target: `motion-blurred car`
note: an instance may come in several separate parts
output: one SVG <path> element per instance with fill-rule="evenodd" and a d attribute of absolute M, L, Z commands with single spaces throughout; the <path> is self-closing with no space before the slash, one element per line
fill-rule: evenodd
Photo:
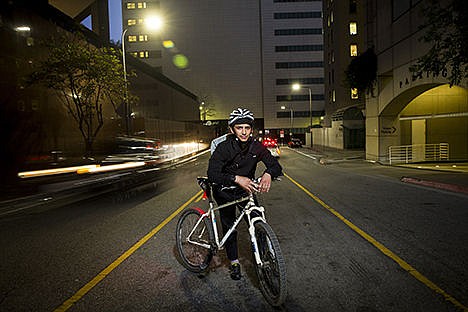
<path fill-rule="evenodd" d="M 263 142 L 262 140 L 263 145 L 267 148 L 274 157 L 280 157 L 280 150 L 276 139 L 270 138 L 264 138 Z"/>
<path fill-rule="evenodd" d="M 124 136 L 116 137 L 116 152 L 120 154 L 134 154 L 141 153 L 152 154 L 160 148 L 161 144 L 159 140 L 155 139 Z"/>
<path fill-rule="evenodd" d="M 292 138 L 291 141 L 288 142 L 288 146 L 291 148 L 298 148 L 302 147 L 302 143 L 301 140 L 300 140 L 296 138 Z"/>

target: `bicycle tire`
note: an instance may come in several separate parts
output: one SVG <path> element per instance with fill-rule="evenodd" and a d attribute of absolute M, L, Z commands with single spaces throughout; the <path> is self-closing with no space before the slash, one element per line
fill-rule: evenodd
<path fill-rule="evenodd" d="M 196 209 L 188 209 L 182 213 L 178 221 L 176 231 L 176 244 L 183 266 L 190 271 L 196 273 L 202 273 L 207 270 L 213 256 L 213 252 L 211 248 L 207 248 L 191 243 L 187 241 L 188 236 L 195 226 L 196 223 L 201 217 L 203 213 Z M 212 226 L 207 217 L 198 226 L 191 238 L 191 240 L 213 245 L 210 243 L 214 240 Z"/>
<path fill-rule="evenodd" d="M 259 221 L 254 224 L 255 230 L 255 234 L 257 241 L 258 249 L 263 266 L 258 266 L 254 260 L 255 265 L 260 284 L 260 289 L 266 300 L 272 306 L 281 306 L 285 300 L 287 295 L 286 272 L 285 264 L 277 237 L 271 227 L 266 222 Z"/>

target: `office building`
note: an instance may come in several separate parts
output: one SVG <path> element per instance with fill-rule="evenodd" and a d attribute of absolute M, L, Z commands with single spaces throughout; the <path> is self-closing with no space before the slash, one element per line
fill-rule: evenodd
<path fill-rule="evenodd" d="M 262 88 L 265 125 L 265 130 L 271 132 L 273 136 L 286 140 L 292 135 L 305 140 L 305 134 L 309 132 L 310 127 L 319 125 L 324 105 L 323 39 L 322 30 L 322 1 L 307 1 L 275 0 L 273 1 L 261 1 L 262 51 Z M 293 84 L 300 84 L 300 90 L 292 90 Z"/>
<path fill-rule="evenodd" d="M 352 61 L 369 48 L 363 44 L 367 26 L 365 22 L 365 10 L 364 1 L 352 0 L 324 0 L 323 14 L 325 74 L 325 113 L 322 123 L 323 129 L 315 130 L 314 144 L 328 146 L 341 149 L 346 148 L 364 148 L 365 142 L 365 123 L 364 119 L 365 101 L 365 92 L 359 91 L 345 82 L 345 72 Z"/>

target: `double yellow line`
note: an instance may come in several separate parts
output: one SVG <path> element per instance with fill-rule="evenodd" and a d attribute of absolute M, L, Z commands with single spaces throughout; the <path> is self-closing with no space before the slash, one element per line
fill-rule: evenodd
<path fill-rule="evenodd" d="M 328 205 L 288 175 L 284 174 L 289 180 L 297 186 L 315 201 L 335 216 L 380 251 L 398 264 L 402 268 L 419 281 L 432 290 L 441 295 L 455 306 L 463 311 L 468 311 L 468 308 L 461 303 L 438 286 L 397 255 L 376 240 L 371 236 L 359 228 L 334 209 Z"/>
<path fill-rule="evenodd" d="M 432 290 L 441 295 L 455 306 L 463 311 L 468 312 L 468 308 L 434 283 L 401 258 L 351 222 L 335 210 L 309 191 L 303 186 L 288 175 L 284 174 L 289 180 L 303 191 L 316 202 L 335 216 L 380 251 L 398 264 L 402 268 L 419 281 Z M 202 191 L 200 191 L 192 197 L 175 211 L 161 223 L 142 238 L 129 249 L 103 270 L 79 290 L 71 297 L 65 301 L 62 305 L 55 309 L 55 312 L 59 312 L 66 311 L 72 307 L 75 303 L 83 297 L 117 267 L 157 233 L 192 202 L 201 199 Z"/>

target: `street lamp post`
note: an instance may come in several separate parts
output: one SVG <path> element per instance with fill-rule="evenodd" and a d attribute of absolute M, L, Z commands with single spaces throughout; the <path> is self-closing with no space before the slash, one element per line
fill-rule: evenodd
<path fill-rule="evenodd" d="M 122 33 L 121 37 L 122 49 L 122 57 L 123 71 L 124 85 L 125 83 L 124 90 L 124 104 L 125 126 L 125 130 L 127 135 L 129 135 L 130 131 L 129 122 L 129 113 L 128 92 L 127 76 L 126 65 L 126 61 L 125 40 L 125 34 L 127 33 L 128 29 L 129 28 L 125 28 Z"/>
<path fill-rule="evenodd" d="M 129 28 L 125 28 L 121 34 L 122 52 L 122 58 L 124 81 L 125 85 L 124 94 L 124 106 L 125 122 L 125 126 L 126 134 L 129 135 L 131 131 L 130 132 L 131 125 L 130 118 L 131 110 L 130 105 L 128 99 L 128 85 L 127 80 L 126 59 L 125 40 L 125 36 Z M 158 31 L 162 29 L 163 25 L 163 19 L 159 16 L 150 16 L 145 18 L 145 26 L 149 29 L 154 31 Z"/>
<path fill-rule="evenodd" d="M 292 137 L 293 123 L 293 110 L 291 106 L 289 106 L 290 114 L 290 138 Z M 285 110 L 286 108 L 285 106 L 281 106 L 281 109 Z"/>
<path fill-rule="evenodd" d="M 295 91 L 302 89 L 306 89 L 308 90 L 309 100 L 309 108 L 310 124 L 310 128 L 312 128 L 312 95 L 311 88 L 307 87 L 304 87 L 297 83 L 296 83 L 292 85 L 292 89 Z"/>

